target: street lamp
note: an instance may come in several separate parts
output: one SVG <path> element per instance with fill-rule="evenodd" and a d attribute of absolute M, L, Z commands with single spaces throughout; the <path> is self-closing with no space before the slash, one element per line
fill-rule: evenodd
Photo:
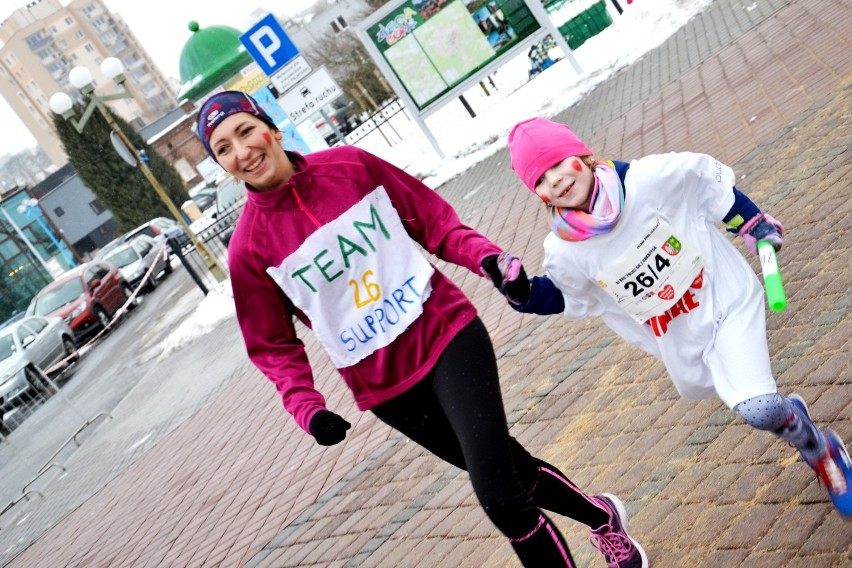
<path fill-rule="evenodd" d="M 112 79 L 121 90 L 114 94 L 102 96 L 95 95 L 91 72 L 84 66 L 74 67 L 69 74 L 69 82 L 90 100 L 79 121 L 74 119 L 73 103 L 69 95 L 63 92 L 58 92 L 52 95 L 49 101 L 49 105 L 52 111 L 70 121 L 78 133 L 82 133 L 95 108 L 102 114 L 114 134 L 118 137 L 118 141 L 112 140 L 117 152 L 130 164 L 139 167 L 176 220 L 180 223 L 216 280 L 222 282 L 228 277 L 216 259 L 187 224 L 180 212 L 169 197 L 133 144 L 119 127 L 109 110 L 103 103 L 107 101 L 133 98 L 126 86 L 123 65 L 120 60 L 114 57 L 108 57 L 100 64 L 101 71 L 107 78 Z"/>

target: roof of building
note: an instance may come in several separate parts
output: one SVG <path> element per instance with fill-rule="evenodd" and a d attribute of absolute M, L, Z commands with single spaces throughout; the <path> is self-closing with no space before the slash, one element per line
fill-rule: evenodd
<path fill-rule="evenodd" d="M 180 56 L 179 67 L 181 86 L 178 98 L 197 101 L 252 62 L 252 58 L 240 41 L 241 32 L 234 28 L 222 25 L 212 26 L 201 29 L 197 22 L 193 21 L 187 26 L 193 34 L 184 46 Z"/>
<path fill-rule="evenodd" d="M 69 163 L 67 163 L 51 174 L 41 182 L 30 188 L 30 192 L 36 199 L 40 199 L 78 174 L 69 161 Z"/>
<path fill-rule="evenodd" d="M 157 120 L 139 129 L 139 133 L 146 142 L 150 144 L 156 139 L 173 128 L 188 117 L 188 114 L 183 107 L 178 107 L 167 114 L 161 117 Z"/>

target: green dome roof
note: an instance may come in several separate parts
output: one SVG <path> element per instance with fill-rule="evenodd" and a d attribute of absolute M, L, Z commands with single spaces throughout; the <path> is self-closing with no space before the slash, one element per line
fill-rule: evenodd
<path fill-rule="evenodd" d="M 228 26 L 211 26 L 201 30 L 197 22 L 191 21 L 187 27 L 193 34 L 186 43 L 181 53 L 179 65 L 181 88 L 178 96 L 179 100 L 188 99 L 195 102 L 233 76 L 253 61 L 250 55 L 240 41 L 241 31 Z"/>

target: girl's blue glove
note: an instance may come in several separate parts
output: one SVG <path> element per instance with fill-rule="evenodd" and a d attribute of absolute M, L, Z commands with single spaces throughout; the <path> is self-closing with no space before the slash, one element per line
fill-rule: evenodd
<path fill-rule="evenodd" d="M 753 255 L 758 256 L 757 245 L 757 241 L 761 240 L 766 241 L 772 244 L 776 251 L 780 251 L 783 243 L 784 226 L 781 223 L 769 215 L 761 213 L 752 218 L 740 227 L 738 234 L 742 237 L 748 249 Z"/>

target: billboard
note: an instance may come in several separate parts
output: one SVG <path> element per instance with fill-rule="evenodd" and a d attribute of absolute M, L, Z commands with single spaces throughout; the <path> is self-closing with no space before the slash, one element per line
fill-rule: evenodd
<path fill-rule="evenodd" d="M 366 37 L 401 84 L 419 111 L 423 110 L 494 62 L 542 28 L 523 0 L 402 0 L 365 29 Z"/>

